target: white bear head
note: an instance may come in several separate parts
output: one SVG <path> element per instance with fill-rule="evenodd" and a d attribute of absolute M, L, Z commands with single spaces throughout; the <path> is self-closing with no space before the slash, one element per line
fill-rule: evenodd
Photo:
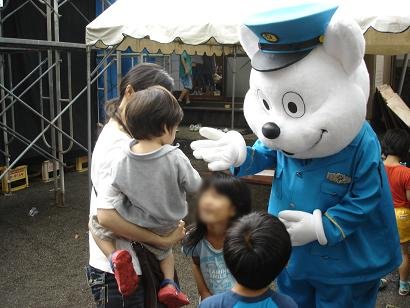
<path fill-rule="evenodd" d="M 303 159 L 323 157 L 335 154 L 343 149 L 353 140 L 360 130 L 365 120 L 366 106 L 369 93 L 369 80 L 368 73 L 363 60 L 365 45 L 364 39 L 360 28 L 355 22 L 335 15 L 332 19 L 326 30 L 323 43 L 315 48 L 305 57 L 292 65 L 278 70 L 265 72 L 252 69 L 250 79 L 250 88 L 245 98 L 244 107 L 244 115 L 250 127 L 257 136 L 267 147 L 283 151 L 286 155 L 296 158 Z M 242 46 L 251 59 L 258 50 L 258 38 L 248 27 L 242 26 L 240 30 L 240 38 Z"/>

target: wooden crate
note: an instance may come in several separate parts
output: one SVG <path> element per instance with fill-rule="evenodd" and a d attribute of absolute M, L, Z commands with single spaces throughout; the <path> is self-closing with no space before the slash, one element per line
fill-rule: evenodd
<path fill-rule="evenodd" d="M 42 163 L 42 181 L 44 182 L 48 182 L 53 180 L 53 170 L 54 168 L 53 161 L 47 160 Z M 57 178 L 59 175 L 59 164 L 57 164 Z"/>
<path fill-rule="evenodd" d="M 76 158 L 76 171 L 79 172 L 83 172 L 88 170 L 88 156 L 81 156 Z"/>
<path fill-rule="evenodd" d="M 13 192 L 29 187 L 28 174 L 27 169 L 27 165 L 22 165 L 8 171 L 8 173 L 3 177 L 2 182 L 2 192 L 4 193 L 8 193 Z M 0 173 L 2 173 L 6 168 L 4 167 L 0 167 Z"/>

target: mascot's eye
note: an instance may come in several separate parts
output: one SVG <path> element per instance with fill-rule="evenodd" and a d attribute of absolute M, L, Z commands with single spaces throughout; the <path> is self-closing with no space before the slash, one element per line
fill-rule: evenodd
<path fill-rule="evenodd" d="M 282 100 L 283 108 L 288 115 L 294 118 L 299 118 L 303 116 L 305 112 L 305 105 L 303 100 L 301 96 L 298 94 L 294 92 L 287 92 L 283 95 Z"/>
<path fill-rule="evenodd" d="M 257 95 L 259 99 L 263 104 L 265 108 L 265 109 L 269 111 L 271 108 L 269 103 L 267 99 L 264 95 L 261 90 L 258 89 L 257 91 Z"/>

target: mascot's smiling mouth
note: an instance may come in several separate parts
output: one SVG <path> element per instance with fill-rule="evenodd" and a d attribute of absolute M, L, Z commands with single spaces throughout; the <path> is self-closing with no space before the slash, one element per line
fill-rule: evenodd
<path fill-rule="evenodd" d="M 311 149 L 317 145 L 322 139 L 324 134 L 329 132 L 325 129 L 321 129 L 321 133 L 319 138 L 318 139 L 312 146 L 305 150 L 306 151 L 310 150 Z M 294 153 L 288 152 L 282 149 L 282 152 L 287 155 L 290 156 L 292 156 L 296 154 Z"/>

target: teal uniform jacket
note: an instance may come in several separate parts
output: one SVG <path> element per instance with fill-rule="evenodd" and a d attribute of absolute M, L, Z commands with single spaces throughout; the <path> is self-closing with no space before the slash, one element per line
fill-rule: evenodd
<path fill-rule="evenodd" d="M 296 210 L 312 213 L 316 209 L 321 209 L 323 216 L 323 224 L 328 244 L 322 247 L 317 241 L 294 248 L 286 270 L 293 279 L 307 279 L 329 284 L 351 284 L 369 281 L 380 278 L 396 269 L 401 263 L 400 245 L 389 185 L 381 158 L 381 149 L 376 135 L 368 123 L 366 122 L 359 133 L 349 145 L 338 153 L 324 158 L 308 159 L 296 159 L 286 156 L 282 152 L 269 149 L 259 140 L 252 147 L 248 147 L 247 159 L 241 167 L 235 168 L 234 173 L 239 176 L 254 174 L 266 169 L 275 167 L 275 174 L 269 202 L 268 212 L 275 215 L 284 210 Z"/>

